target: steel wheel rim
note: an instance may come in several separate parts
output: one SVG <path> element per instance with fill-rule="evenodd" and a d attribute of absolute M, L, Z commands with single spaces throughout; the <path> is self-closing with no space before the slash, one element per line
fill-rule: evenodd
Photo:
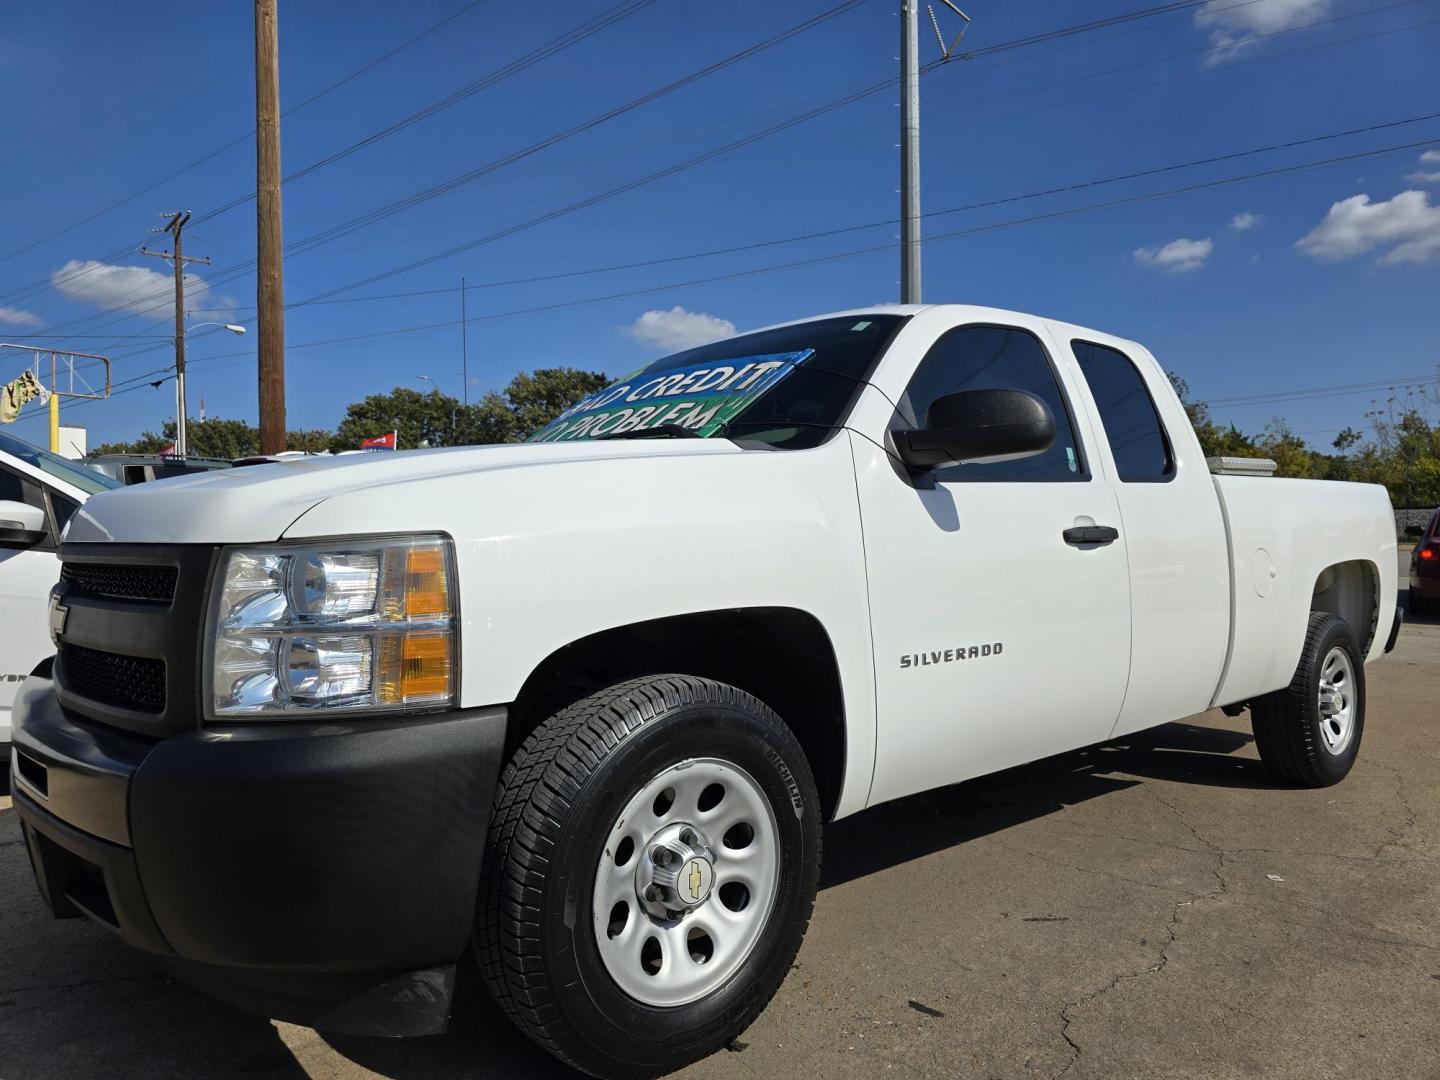
<path fill-rule="evenodd" d="M 1353 665 L 1347 650 L 1335 645 L 1327 654 L 1321 666 L 1318 695 L 1321 741 L 1326 750 L 1333 755 L 1341 754 L 1347 749 L 1354 735 L 1356 685 Z"/>
<path fill-rule="evenodd" d="M 780 875 L 779 829 L 768 798 L 753 776 L 732 763 L 712 758 L 684 760 L 656 775 L 633 794 L 607 834 L 598 863 L 592 901 L 592 916 L 598 953 L 611 979 L 631 998 L 651 1006 L 674 1007 L 691 1003 L 715 991 L 739 969 L 756 945 L 775 905 Z M 658 846 L 679 855 L 681 861 L 663 867 L 654 860 Z M 669 793 L 669 805 L 657 813 Z"/>

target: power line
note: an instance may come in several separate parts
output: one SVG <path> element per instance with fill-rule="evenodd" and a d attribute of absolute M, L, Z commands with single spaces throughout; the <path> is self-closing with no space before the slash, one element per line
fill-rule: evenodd
<path fill-rule="evenodd" d="M 410 127 L 478 93 L 512 77 L 560 52 L 593 36 L 653 4 L 656 0 L 626 0 L 504 66 L 399 120 L 297 170 L 284 177 L 282 183 L 287 184 L 304 177 Z M 256 193 L 250 192 L 209 211 L 196 221 L 204 223 L 255 199 Z"/>
<path fill-rule="evenodd" d="M 1153 176 L 1390 129 L 1440 118 L 1440 111 L 1418 116 L 1278 143 L 1182 162 L 926 212 L 920 217 L 931 219 Z M 889 218 L 786 237 L 683 254 L 577 270 L 484 282 L 466 286 L 469 291 L 552 281 L 641 268 L 744 252 L 896 225 L 900 219 Z M 304 303 L 325 304 L 367 303 L 384 300 L 453 293 L 459 290 L 454 286 L 429 289 L 322 300 L 311 300 Z"/>
<path fill-rule="evenodd" d="M 609 190 L 478 239 L 300 301 L 298 305 L 325 298 L 401 274 L 590 207 L 688 169 L 888 89 L 899 81 L 896 75 L 677 164 L 636 179 Z M 425 202 L 504 165 L 545 147 L 540 144 L 517 153 L 354 220 L 298 241 L 294 253 L 301 253 L 334 238 Z M 1065 27 L 963 53 L 964 60 L 976 59 L 1157 15 L 1198 6 L 1203 0 L 1184 0 L 1129 13 Z M 559 135 L 567 137 L 630 109 L 679 85 L 672 85 Z M 815 18 L 829 18 L 854 5 L 855 0 L 850 1 Z M 241 265 L 213 282 L 221 284 L 249 268 Z M 928 72 L 948 61 L 938 60 L 923 66 L 922 71 Z M 734 60 L 711 66 L 714 71 Z M 762 42 L 746 54 L 767 46 Z M 559 138 L 554 137 L 543 144 L 550 145 Z M 1244 0 L 1238 6 L 1258 1 Z"/>
<path fill-rule="evenodd" d="M 457 177 L 295 242 L 287 250 L 287 255 L 301 254 L 322 244 L 421 204 L 496 171 L 670 94 L 788 40 L 858 6 L 868 0 L 843 0 L 843 2 L 799 24 L 617 107 Z M 254 260 L 249 260 L 212 279 L 212 284 L 222 284 L 254 266 Z M 139 297 L 125 307 L 148 303 L 151 297 Z M 648 4 L 654 0 L 632 0 L 628 7 L 639 10 L 635 3 Z M 196 220 L 203 221 L 213 217 L 212 212 Z"/>
<path fill-rule="evenodd" d="M 1 262 L 36 247 L 131 201 L 223 154 L 253 137 L 255 133 L 252 129 L 167 175 L 56 232 L 0 257 Z M 471 0 L 467 4 L 425 30 L 283 111 L 282 119 L 307 107 L 445 27 L 487 0 Z M 8 302 L 24 299 L 89 275 L 97 268 L 133 252 L 137 245 L 131 244 L 93 260 L 87 260 L 78 268 L 16 289 L 0 298 Z M 70 325 L 103 316 L 106 312 L 99 312 L 64 325 Z M 203 222 L 216 215 L 212 211 L 194 220 Z M 234 206 L 254 198 L 253 192 Z M 134 296 L 137 290 L 132 290 L 127 296 Z M 148 303 L 148 298 L 142 298 L 142 303 Z"/>
<path fill-rule="evenodd" d="M 140 197 L 167 182 L 200 166 L 251 138 L 256 133 L 252 129 L 184 166 L 58 230 L 0 256 L 0 263 L 33 249 Z M 459 9 L 420 33 L 287 109 L 282 115 L 286 116 L 305 108 L 433 34 L 487 0 L 471 0 Z"/>
<path fill-rule="evenodd" d="M 1205 190 L 1414 150 L 1428 142 L 1414 142 L 1211 180 L 1155 192 L 1145 193 L 937 234 L 929 238 L 933 242 L 943 242 L 1019 226 L 1038 223 Z M 676 289 L 744 278 L 891 251 L 894 246 L 889 243 L 684 281 L 666 283 L 590 297 L 485 314 L 469 318 L 468 323 L 544 313 Z M 294 350 L 456 327 L 455 319 L 296 344 Z M 143 388 L 137 384 L 166 369 L 159 369 L 116 383 L 118 392 Z M 248 351 L 205 358 L 207 362 L 254 355 Z M 140 350 L 115 359 L 138 355 L 148 350 Z M 1231 403 L 1217 400 L 1210 404 L 1218 405 Z M 1091 186 L 1092 181 L 1075 187 Z"/>

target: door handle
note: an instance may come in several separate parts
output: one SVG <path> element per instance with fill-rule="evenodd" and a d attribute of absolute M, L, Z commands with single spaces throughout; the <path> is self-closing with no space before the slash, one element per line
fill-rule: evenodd
<path fill-rule="evenodd" d="M 1119 538 L 1119 532 L 1113 526 L 1095 526 L 1074 527 L 1063 530 L 1062 536 L 1065 542 L 1072 545 L 1102 545 L 1111 543 Z"/>

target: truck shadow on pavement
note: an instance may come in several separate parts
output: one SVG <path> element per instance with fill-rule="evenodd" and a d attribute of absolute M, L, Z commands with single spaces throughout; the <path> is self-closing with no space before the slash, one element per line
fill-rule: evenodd
<path fill-rule="evenodd" d="M 0 946 L 0 1075 L 6 1080 L 37 1080 L 62 1075 L 79 1080 L 132 1076 L 280 1077 L 339 1076 L 329 1051 L 390 1080 L 549 1078 L 577 1075 L 536 1047 L 509 1024 L 488 997 L 473 963 L 461 965 L 451 1031 L 444 1036 L 407 1040 L 345 1038 L 286 1028 L 285 1035 L 268 1021 L 222 1006 L 170 980 L 94 928 L 79 922 L 51 923 L 33 890 L 12 810 L 0 810 L 0 901 L 25 908 L 12 923 L 26 947 Z M 1153 779 L 1221 787 L 1272 787 L 1259 761 L 1234 755 L 1250 741 L 1249 734 L 1179 722 L 1113 743 L 1093 747 L 884 805 L 847 818 L 827 829 L 822 890 L 874 873 Z"/>

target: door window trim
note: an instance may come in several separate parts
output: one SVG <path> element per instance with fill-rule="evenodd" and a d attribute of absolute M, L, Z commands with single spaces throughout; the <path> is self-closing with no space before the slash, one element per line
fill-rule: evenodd
<path fill-rule="evenodd" d="M 936 482 L 1041 484 L 1046 483 L 1092 483 L 1095 478 L 1089 466 L 1089 455 L 1080 426 L 1076 423 L 1076 414 L 1053 354 L 1040 335 L 1030 328 L 999 322 L 980 321 L 965 323 L 948 328 L 927 348 L 907 380 L 901 394 L 901 400 L 907 399 L 914 379 L 933 352 L 953 334 L 969 329 L 992 329 L 1020 333 L 1032 339 L 1038 347 L 1048 366 L 1075 445 L 1077 470 L 1068 477 L 1044 477 L 1028 478 L 1009 476 L 961 475 L 968 467 L 964 465 L 954 465 L 932 470 L 930 474 Z M 897 407 L 887 432 L 910 429 L 897 428 L 896 421 L 906 422 Z"/>

